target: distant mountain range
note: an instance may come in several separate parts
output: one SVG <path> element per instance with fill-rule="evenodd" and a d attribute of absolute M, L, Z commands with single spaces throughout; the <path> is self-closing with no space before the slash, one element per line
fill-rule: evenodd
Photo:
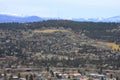
<path fill-rule="evenodd" d="M 76 21 L 81 21 L 94 22 L 116 22 L 120 23 L 120 16 L 113 16 L 115 17 L 105 18 L 87 18 L 89 19 L 81 18 L 74 18 L 71 20 Z"/>
<path fill-rule="evenodd" d="M 104 22 L 120 22 L 120 16 L 113 16 L 115 17 L 106 18 L 108 19 L 103 19 Z"/>
<path fill-rule="evenodd" d="M 4 23 L 13 22 L 25 23 L 26 22 L 35 22 L 51 19 L 49 18 L 43 18 L 36 16 L 31 16 L 23 17 L 10 15 L 0 14 L 0 23 Z"/>
<path fill-rule="evenodd" d="M 61 18 L 44 18 L 36 16 L 31 16 L 23 17 L 10 15 L 2 14 L 0 14 L 0 23 L 4 23 L 13 22 L 25 23 L 26 22 L 37 22 L 45 20 L 49 20 L 53 19 L 51 20 L 56 19 L 54 20 L 58 19 L 58 20 Z M 114 16 L 116 17 L 104 18 L 87 18 L 89 19 L 81 18 L 74 18 L 71 20 L 75 21 L 77 21 L 84 22 L 82 21 L 91 22 L 120 22 L 120 16 Z"/>

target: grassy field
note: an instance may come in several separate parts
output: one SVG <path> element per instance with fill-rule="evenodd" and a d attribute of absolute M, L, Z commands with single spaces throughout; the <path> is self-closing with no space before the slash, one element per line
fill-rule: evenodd
<path fill-rule="evenodd" d="M 62 32 L 67 32 L 69 31 L 62 29 L 64 30 L 60 29 L 46 29 L 42 30 L 34 30 L 35 33 L 50 33 L 59 32 L 57 31 Z"/>

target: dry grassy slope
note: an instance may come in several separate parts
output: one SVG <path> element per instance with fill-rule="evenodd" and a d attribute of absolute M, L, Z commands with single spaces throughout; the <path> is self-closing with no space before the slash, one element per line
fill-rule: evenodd
<path fill-rule="evenodd" d="M 111 47 L 112 50 L 115 50 L 118 51 L 116 50 L 120 51 L 120 45 L 119 45 L 115 43 L 109 43 L 111 42 L 105 44 L 110 47 Z"/>
<path fill-rule="evenodd" d="M 33 33 L 36 34 L 53 34 L 53 37 L 52 35 L 48 36 L 50 37 L 50 36 L 55 38 L 54 34 L 55 35 L 59 35 L 58 36 L 62 34 L 66 36 L 63 37 L 68 41 L 65 42 L 68 42 L 72 44 L 74 46 L 78 46 L 75 44 L 86 45 L 95 47 L 99 49 L 109 49 L 111 48 L 107 45 L 103 43 L 105 42 L 96 41 L 89 38 L 84 35 L 79 35 L 70 30 L 62 29 L 44 29 L 42 30 L 34 30 Z M 62 44 L 66 43 L 63 41 L 64 42 L 60 44 Z M 58 39 L 57 37 L 56 39 Z"/>

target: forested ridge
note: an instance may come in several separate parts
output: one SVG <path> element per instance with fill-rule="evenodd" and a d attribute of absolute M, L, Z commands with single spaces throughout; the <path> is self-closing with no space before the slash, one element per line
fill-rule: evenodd
<path fill-rule="evenodd" d="M 83 33 L 87 36 L 94 39 L 98 39 L 112 42 L 116 42 L 120 43 L 120 23 L 115 23 L 109 22 L 111 23 L 99 22 L 78 22 L 66 20 L 50 20 L 46 21 L 39 22 L 27 23 L 1 23 L 0 26 L 1 29 L 40 29 L 44 27 L 45 28 L 53 27 L 57 28 L 61 27 L 66 28 L 70 28 L 76 32 L 78 33 L 81 32 L 79 33 Z"/>

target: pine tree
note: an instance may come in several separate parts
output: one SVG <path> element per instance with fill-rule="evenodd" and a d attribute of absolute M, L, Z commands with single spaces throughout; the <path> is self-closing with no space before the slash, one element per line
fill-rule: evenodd
<path fill-rule="evenodd" d="M 116 80 L 119 80 L 118 76 L 116 76 Z"/>
<path fill-rule="evenodd" d="M 33 80 L 33 75 L 30 75 L 29 80 Z"/>
<path fill-rule="evenodd" d="M 21 74 L 19 72 L 18 74 L 18 78 L 21 78 Z"/>

